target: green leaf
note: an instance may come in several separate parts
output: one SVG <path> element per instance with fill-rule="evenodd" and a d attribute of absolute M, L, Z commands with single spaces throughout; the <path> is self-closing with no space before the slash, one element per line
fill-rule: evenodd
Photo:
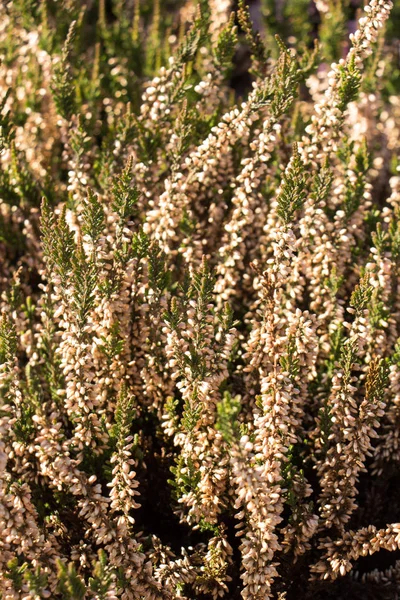
<path fill-rule="evenodd" d="M 215 50 L 216 63 L 223 69 L 227 69 L 232 66 L 232 62 L 238 41 L 237 28 L 235 25 L 235 14 L 232 13 L 228 22 L 219 34 Z"/>
<path fill-rule="evenodd" d="M 81 241 L 79 242 L 75 253 L 72 259 L 72 273 L 71 277 L 72 289 L 72 305 L 79 329 L 81 330 L 85 324 L 88 317 L 95 304 L 95 292 L 98 282 L 97 269 L 93 259 L 87 257 L 83 249 Z"/>
<path fill-rule="evenodd" d="M 237 15 L 238 23 L 245 34 L 246 40 L 250 48 L 252 61 L 252 72 L 256 75 L 261 77 L 265 76 L 268 68 L 269 53 L 263 42 L 259 33 L 254 31 L 254 30 L 248 7 L 244 0 L 239 0 Z"/>
<path fill-rule="evenodd" d="M 208 20 L 205 14 L 201 10 L 199 4 L 198 6 L 197 13 L 193 24 L 184 38 L 178 50 L 176 58 L 178 65 L 182 65 L 194 59 L 197 52 L 206 37 L 208 29 Z"/>
<path fill-rule="evenodd" d="M 137 187 L 132 184 L 132 171 L 133 159 L 131 156 L 120 176 L 114 179 L 112 191 L 113 195 L 113 201 L 112 208 L 119 216 L 123 220 L 134 214 L 136 205 L 139 197 L 139 193 Z"/>
<path fill-rule="evenodd" d="M 77 22 L 73 21 L 69 28 L 68 34 L 63 47 L 60 61 L 55 68 L 52 83 L 52 91 L 55 104 L 60 115 L 67 120 L 70 120 L 76 109 L 76 103 L 75 82 L 72 70 L 71 62 L 71 58 L 74 40 L 76 35 L 77 27 Z"/>
<path fill-rule="evenodd" d="M 338 89 L 339 102 L 338 109 L 340 112 L 344 112 L 350 102 L 354 101 L 357 97 L 361 83 L 361 74 L 355 63 L 355 55 L 352 53 L 350 60 L 343 66 L 341 65 L 338 67 L 340 74 Z"/>
<path fill-rule="evenodd" d="M 109 566 L 107 556 L 103 549 L 98 552 L 99 559 L 94 563 L 93 576 L 89 578 L 89 589 L 96 594 L 96 600 L 105 600 L 109 597 L 108 593 L 113 582 L 114 576 L 113 571 Z"/>
<path fill-rule="evenodd" d="M 277 213 L 286 226 L 291 222 L 296 211 L 302 207 L 307 196 L 307 179 L 305 166 L 299 154 L 297 144 L 293 143 L 293 156 L 288 168 L 283 175 L 283 179 L 277 201 L 278 204 Z"/>
<path fill-rule="evenodd" d="M 370 285 L 368 275 L 363 275 L 360 279 L 359 283 L 354 290 L 351 296 L 350 302 L 350 306 L 354 309 L 356 313 L 361 315 L 362 313 L 367 307 L 371 300 L 373 289 L 374 288 Z"/>
<path fill-rule="evenodd" d="M 87 197 L 84 203 L 84 206 L 82 214 L 83 220 L 82 230 L 83 234 L 89 236 L 93 244 L 97 243 L 105 227 L 105 215 L 104 210 L 96 194 L 94 194 L 90 187 L 87 191 Z"/>
<path fill-rule="evenodd" d="M 238 416 L 241 409 L 241 398 L 239 395 L 232 397 L 229 391 L 225 391 L 222 400 L 217 405 L 217 418 L 216 427 L 222 434 L 225 440 L 228 444 L 232 444 L 240 435 L 240 430 L 238 420 Z"/>
<path fill-rule="evenodd" d="M 14 323 L 11 319 L 7 313 L 3 313 L 0 317 L 0 364 L 11 363 L 13 362 L 16 356 L 17 348 L 17 336 L 15 327 Z"/>
<path fill-rule="evenodd" d="M 69 563 L 68 566 L 59 559 L 57 563 L 58 567 L 58 589 L 62 596 L 63 600 L 84 600 L 87 590 L 86 586 L 82 578 L 77 573 L 73 563 Z"/>
<path fill-rule="evenodd" d="M 15 130 L 13 124 L 11 120 L 11 111 L 5 111 L 5 107 L 8 99 L 11 93 L 11 87 L 5 93 L 2 100 L 0 102 L 0 154 L 5 149 L 9 147 L 11 143 L 15 136 Z"/>

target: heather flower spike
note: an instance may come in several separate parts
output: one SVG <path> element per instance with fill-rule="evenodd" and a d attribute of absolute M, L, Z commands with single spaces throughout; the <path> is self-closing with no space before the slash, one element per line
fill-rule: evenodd
<path fill-rule="evenodd" d="M 400 467 L 400 75 L 397 63 L 399 15 L 389 0 L 371 0 L 362 10 L 347 0 L 286 0 L 277 3 L 222 0 L 40 0 L 12 0 L 0 3 L 0 592 L 1 600 L 240 600 L 310 600 L 320 598 L 396 598 L 400 584 L 400 516 L 398 472 Z"/>

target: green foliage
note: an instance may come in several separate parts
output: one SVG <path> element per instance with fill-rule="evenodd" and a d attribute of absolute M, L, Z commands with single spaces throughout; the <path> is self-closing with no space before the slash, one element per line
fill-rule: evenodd
<path fill-rule="evenodd" d="M 26 384 L 22 390 L 23 394 L 20 410 L 20 414 L 16 420 L 14 426 L 14 432 L 17 440 L 27 443 L 31 440 L 33 435 L 35 432 L 35 426 L 33 420 L 34 415 L 35 415 L 40 404 L 40 397 L 39 382 L 34 377 L 29 367 L 27 367 L 26 380 L 27 380 Z"/>
<path fill-rule="evenodd" d="M 212 301 L 215 281 L 205 257 L 203 257 L 201 265 L 198 271 L 193 274 L 190 287 L 188 293 L 188 297 L 196 299 L 200 313 L 205 313 L 209 305 Z"/>
<path fill-rule="evenodd" d="M 373 289 L 369 281 L 368 275 L 364 274 L 360 279 L 359 283 L 354 290 L 351 296 L 350 305 L 357 315 L 362 315 L 363 311 L 367 308 L 371 300 Z"/>
<path fill-rule="evenodd" d="M 1 364 L 8 363 L 12 363 L 16 355 L 17 347 L 17 337 L 15 327 L 13 322 L 8 315 L 5 313 L 0 316 L 0 360 Z"/>
<path fill-rule="evenodd" d="M 94 576 L 89 578 L 89 590 L 95 594 L 96 599 L 101 600 L 107 600 L 109 597 L 109 591 L 114 579 L 113 573 L 108 564 L 107 554 L 101 550 L 99 552 L 99 560 L 95 563 L 93 571 Z"/>
<path fill-rule="evenodd" d="M 346 339 L 342 345 L 340 357 L 339 362 L 339 366 L 343 374 L 341 380 L 341 384 L 343 388 L 347 386 L 351 382 L 352 371 L 356 358 L 356 344 L 354 340 L 350 339 Z"/>
<path fill-rule="evenodd" d="M 97 197 L 90 188 L 88 188 L 86 201 L 85 201 L 82 214 L 83 218 L 82 233 L 90 238 L 94 245 L 97 243 L 104 229 L 105 223 L 105 216 L 103 208 Z"/>
<path fill-rule="evenodd" d="M 329 165 L 327 161 L 324 163 L 316 174 L 313 182 L 312 183 L 312 187 L 311 194 L 314 199 L 316 203 L 325 203 L 329 195 L 331 188 L 333 180 L 333 172 Z"/>
<path fill-rule="evenodd" d="M 235 443 L 240 433 L 238 418 L 241 408 L 241 400 L 239 395 L 234 397 L 226 390 L 223 395 L 223 399 L 217 404 L 217 420 L 216 427 L 222 434 L 225 440 L 229 444 Z"/>
<path fill-rule="evenodd" d="M 126 438 L 129 436 L 132 424 L 136 414 L 135 401 L 135 397 L 128 391 L 124 382 L 123 382 L 117 401 L 115 413 L 115 422 L 111 431 L 109 432 L 111 437 L 116 440 L 117 447 L 122 449 L 126 442 Z"/>
<path fill-rule="evenodd" d="M 91 145 L 92 140 L 87 130 L 87 122 L 85 122 L 82 116 L 78 114 L 76 121 L 76 127 L 69 129 L 69 142 L 73 151 L 76 164 L 80 164 L 85 160 L 85 155 L 90 151 Z"/>
<path fill-rule="evenodd" d="M 277 120 L 290 109 L 297 94 L 299 84 L 309 75 L 316 65 L 317 54 L 318 50 L 317 45 L 312 52 L 305 51 L 302 57 L 297 57 L 293 51 L 289 50 L 277 34 L 275 40 L 280 52 L 273 71 L 270 76 L 266 78 L 261 87 L 257 89 L 256 99 L 254 105 L 254 109 L 258 110 L 265 105 L 269 105 L 273 117 Z"/>
<path fill-rule="evenodd" d="M 357 98 L 359 89 L 361 84 L 361 74 L 359 69 L 357 68 L 354 55 L 353 53 L 348 61 L 344 65 L 339 65 L 338 67 L 340 75 L 340 79 L 338 89 L 339 102 L 338 107 L 339 111 L 342 112 L 347 108 L 348 104 Z"/>
<path fill-rule="evenodd" d="M 72 305 L 73 311 L 79 330 L 83 329 L 90 312 L 94 308 L 96 298 L 95 291 L 98 284 L 97 269 L 93 258 L 86 256 L 81 242 L 78 242 L 76 250 L 72 259 L 72 271 L 71 275 L 72 293 Z"/>
<path fill-rule="evenodd" d="M 198 392 L 196 388 L 195 388 L 190 399 L 188 399 L 185 401 L 183 413 L 181 421 L 181 426 L 183 430 L 188 433 L 192 433 L 198 424 L 201 415 L 202 409 L 200 401 L 199 403 Z M 189 364 L 196 373 L 197 362 L 196 361 L 196 356 L 195 354 Z"/>
<path fill-rule="evenodd" d="M 95 303 L 95 290 L 98 285 L 97 269 L 94 255 L 88 257 L 85 253 L 81 240 L 75 243 L 74 236 L 68 226 L 66 219 L 66 209 L 65 204 L 57 220 L 52 212 L 46 200 L 42 201 L 42 218 L 41 225 L 44 250 L 50 272 L 54 270 L 59 277 L 63 286 L 71 285 L 72 289 L 71 307 L 79 330 L 82 330 L 87 318 Z M 89 191 L 83 214 L 84 219 L 83 232 L 91 237 L 93 242 L 97 241 L 104 226 L 104 212 L 96 197 Z"/>
<path fill-rule="evenodd" d="M 73 563 L 66 564 L 58 560 L 58 576 L 59 580 L 58 585 L 59 592 L 61 593 L 63 600 L 84 600 L 87 591 L 85 583 L 77 573 Z"/>
<path fill-rule="evenodd" d="M 343 325 L 340 323 L 337 328 L 333 332 L 330 337 L 330 352 L 326 367 L 329 379 L 331 378 L 336 367 L 338 361 L 339 361 L 343 343 L 344 329 Z"/>
<path fill-rule="evenodd" d="M 23 235 L 19 228 L 11 227 L 7 219 L 5 219 L 0 213 L 0 242 L 4 244 L 8 248 L 10 253 L 17 255 L 23 251 L 25 246 L 25 240 Z"/>
<path fill-rule="evenodd" d="M 339 328 L 332 337 L 332 341 L 330 361 L 331 366 L 330 375 L 336 372 L 340 372 L 340 388 L 346 396 L 348 394 L 347 389 L 351 383 L 353 374 L 353 370 L 357 357 L 356 341 L 350 338 L 345 339 L 342 337 L 343 333 L 343 329 Z M 323 406 L 319 410 L 321 450 L 324 455 L 332 443 L 332 427 L 335 421 L 329 401 L 326 399 Z M 338 358 L 337 362 L 334 360 Z"/>
<path fill-rule="evenodd" d="M 215 57 L 218 65 L 224 69 L 232 69 L 232 62 L 238 41 L 237 28 L 235 25 L 235 14 L 232 13 L 226 26 L 222 30 L 218 37 L 217 44 L 215 50 Z"/>
<path fill-rule="evenodd" d="M 14 585 L 17 590 L 21 590 L 24 580 L 24 574 L 28 566 L 26 562 L 21 565 L 16 557 L 7 562 L 7 568 L 6 577 L 12 581 Z"/>
<path fill-rule="evenodd" d="M 387 232 L 383 229 L 381 223 L 377 223 L 376 231 L 372 232 L 372 239 L 374 246 L 381 255 L 389 248 L 389 236 Z"/>
<path fill-rule="evenodd" d="M 132 248 L 133 256 L 140 260 L 147 256 L 149 250 L 150 242 L 149 238 L 142 229 L 132 237 Z"/>
<path fill-rule="evenodd" d="M 241 28 L 244 32 L 246 37 L 246 40 L 250 48 L 252 56 L 252 66 L 253 72 L 257 75 L 265 75 L 267 71 L 268 65 L 269 52 L 262 41 L 260 34 L 255 32 L 251 20 L 249 9 L 244 0 L 239 0 L 239 8 L 237 14 L 238 21 Z"/>
<path fill-rule="evenodd" d="M 296 211 L 302 207 L 307 195 L 307 178 L 305 172 L 304 164 L 299 154 L 297 144 L 293 143 L 293 157 L 289 167 L 285 172 L 277 200 L 278 206 L 277 213 L 286 226 L 291 222 Z"/>
<path fill-rule="evenodd" d="M 386 328 L 390 317 L 390 311 L 385 304 L 380 298 L 380 290 L 375 289 L 371 295 L 371 300 L 369 308 L 369 320 L 372 331 L 376 331 L 383 328 L 384 329 Z"/>
<path fill-rule="evenodd" d="M 365 387 L 365 398 L 368 403 L 375 405 L 383 402 L 387 388 L 389 373 L 389 360 L 376 357 L 374 357 L 370 363 L 367 375 Z M 373 422 L 370 415 L 366 414 L 366 419 L 367 419 Z"/>
<path fill-rule="evenodd" d="M 322 557 L 331 548 L 351 563 L 387 540 L 388 533 L 367 530 L 373 498 L 374 523 L 398 523 L 400 516 L 393 476 L 399 464 L 396 374 L 400 364 L 399 326 L 400 222 L 396 144 L 399 127 L 395 27 L 389 45 L 380 24 L 386 15 L 373 17 L 365 40 L 348 51 L 347 20 L 355 13 L 346 0 L 326 0 L 327 13 L 304 0 L 227 3 L 203 0 L 13 0 L 4 4 L 0 32 L 3 86 L 0 102 L 0 456 L 6 539 L 0 541 L 7 554 L 0 585 L 0 595 L 71 600 L 131 596 L 135 598 L 212 597 L 297 595 L 302 600 L 321 594 L 341 595 L 342 565 Z M 313 513 L 342 503 L 358 503 L 348 514 L 355 532 L 348 546 L 346 527 L 330 527 L 331 541 L 324 540 L 327 525 Z M 350 595 L 365 593 L 361 580 L 342 578 Z M 271 281 L 261 280 L 259 265 L 266 265 Z M 359 118 L 367 141 L 359 140 Z M 140 506 L 131 516 L 137 493 Z M 286 247 L 288 232 L 294 247 Z"/>
<path fill-rule="evenodd" d="M 113 193 L 113 201 L 112 208 L 118 215 L 123 222 L 129 217 L 135 215 L 135 206 L 139 197 L 139 193 L 135 185 L 132 185 L 132 174 L 133 158 L 130 157 L 120 176 L 115 178 L 112 191 Z"/>
<path fill-rule="evenodd" d="M 38 350 L 43 359 L 44 366 L 43 373 L 43 378 L 45 382 L 51 398 L 55 403 L 60 403 L 60 391 L 63 387 L 63 378 L 61 374 L 60 359 L 57 355 L 57 346 L 54 339 L 56 326 L 53 320 L 54 308 L 49 297 L 47 295 L 43 309 L 43 330 L 41 339 Z"/>
<path fill-rule="evenodd" d="M 282 483 L 285 490 L 286 501 L 292 511 L 291 521 L 293 522 L 294 513 L 298 504 L 298 498 L 296 492 L 296 478 L 304 479 L 304 471 L 298 467 L 297 463 L 299 459 L 297 449 L 295 446 L 291 445 L 289 448 L 285 463 L 283 464 L 282 471 Z"/>
<path fill-rule="evenodd" d="M 393 364 L 400 365 L 400 339 L 398 339 L 395 345 L 394 351 L 393 354 L 391 358 L 391 363 Z"/>
<path fill-rule="evenodd" d="M 11 110 L 5 111 L 5 107 L 9 97 L 11 93 L 11 88 L 9 88 L 4 95 L 0 103 L 0 154 L 4 149 L 9 147 L 11 142 L 15 136 L 15 130 L 13 124 L 11 120 Z"/>
<path fill-rule="evenodd" d="M 175 127 L 177 138 L 174 151 L 175 155 L 175 161 L 176 167 L 179 163 L 179 161 L 188 149 L 191 144 L 197 117 L 194 110 L 188 110 L 187 100 L 185 99 L 182 103 L 182 107 L 177 117 Z M 186 212 L 184 216 L 187 216 Z"/>
<path fill-rule="evenodd" d="M 335 300 L 342 285 L 344 281 L 344 277 L 342 275 L 338 275 L 336 266 L 334 265 L 331 272 L 330 276 L 325 281 L 325 286 L 330 292 L 333 301 Z"/>
<path fill-rule="evenodd" d="M 42 590 L 48 589 L 48 576 L 44 573 L 42 573 L 39 565 L 34 571 L 28 570 L 24 573 L 25 579 L 28 585 L 29 591 L 35 594 L 40 597 L 40 594 L 44 591 Z"/>
<path fill-rule="evenodd" d="M 202 351 L 206 346 L 206 331 L 208 327 L 210 314 L 212 314 L 213 306 L 212 302 L 214 286 L 215 281 L 210 270 L 206 260 L 204 256 L 200 268 L 192 275 L 187 293 L 183 299 L 178 300 L 173 298 L 169 312 L 165 314 L 165 319 L 175 330 L 179 328 L 180 324 L 184 318 L 188 303 L 190 299 L 194 301 L 196 306 L 196 313 L 194 330 L 194 334 L 189 346 L 189 351 L 184 354 L 180 353 L 181 369 L 188 367 L 194 380 L 200 380 L 206 376 L 208 370 L 207 363 Z M 194 414 L 188 417 L 190 422 L 196 421 L 197 410 L 196 408 Z M 192 423 L 188 426 L 192 429 Z"/>
<path fill-rule="evenodd" d="M 138 142 L 140 159 L 146 164 L 149 164 L 155 158 L 157 150 L 161 142 L 161 134 L 159 130 L 149 130 L 143 123 L 138 120 L 136 116 L 131 113 L 128 115 L 131 120 L 131 133 L 127 132 L 128 135 L 134 135 Z M 179 86 L 176 86 L 175 91 L 179 91 Z"/>
<path fill-rule="evenodd" d="M 280 358 L 280 363 L 282 370 L 288 374 L 290 378 L 294 381 L 297 376 L 299 372 L 300 367 L 300 363 L 298 355 L 296 349 L 296 337 L 293 335 L 291 335 L 288 340 L 287 345 L 287 353 Z"/>
<path fill-rule="evenodd" d="M 19 198 L 18 203 L 23 206 L 27 204 L 38 206 L 40 202 L 41 195 L 41 191 L 29 166 L 26 159 L 25 153 L 19 151 L 16 146 L 14 141 L 11 141 L 10 147 L 11 153 L 11 163 L 10 176 L 14 191 Z"/>
<path fill-rule="evenodd" d="M 329 9 L 321 15 L 321 23 L 319 31 L 319 37 L 323 48 L 324 56 L 328 63 L 336 62 L 342 57 L 343 51 L 343 43 L 346 35 L 347 21 L 347 6 L 348 2 L 345 0 L 330 0 L 328 3 Z"/>
<path fill-rule="evenodd" d="M 202 11 L 199 3 L 196 16 L 192 25 L 183 40 L 177 52 L 177 61 L 178 67 L 194 59 L 197 52 L 201 45 L 204 41 L 207 33 L 208 20 L 204 10 Z"/>
<path fill-rule="evenodd" d="M 160 296 L 168 286 L 169 282 L 169 273 L 167 269 L 167 262 L 165 253 L 159 248 L 158 244 L 154 243 L 150 245 L 148 252 L 148 271 L 150 288 L 160 297 Z"/>
<path fill-rule="evenodd" d="M 75 89 L 75 81 L 71 61 L 74 42 L 77 30 L 77 22 L 73 21 L 69 28 L 68 34 L 63 47 L 60 62 L 55 66 L 52 87 L 53 95 L 55 104 L 60 115 L 68 121 L 74 113 L 76 108 Z"/>
<path fill-rule="evenodd" d="M 42 202 L 42 214 L 41 227 L 43 248 L 45 256 L 48 262 L 48 267 L 50 272 L 54 269 L 61 280 L 62 285 L 65 285 L 70 275 L 75 251 L 74 235 L 70 230 L 66 220 L 66 206 L 64 205 L 57 219 L 49 205 L 48 201 L 44 198 Z"/>
<path fill-rule="evenodd" d="M 100 339 L 101 339 L 103 343 L 100 347 L 103 352 L 107 358 L 110 364 L 114 358 L 118 356 L 122 352 L 124 345 L 124 340 L 120 336 L 120 328 L 117 322 L 112 325 L 110 329 L 110 333 L 107 337 L 102 335 Z"/>
<path fill-rule="evenodd" d="M 175 499 L 178 500 L 183 496 L 192 492 L 196 493 L 200 479 L 200 473 L 190 458 L 186 462 L 182 456 L 179 456 L 176 460 L 176 466 L 171 467 L 171 472 L 174 476 L 174 480 L 168 480 L 169 484 L 172 488 Z"/>

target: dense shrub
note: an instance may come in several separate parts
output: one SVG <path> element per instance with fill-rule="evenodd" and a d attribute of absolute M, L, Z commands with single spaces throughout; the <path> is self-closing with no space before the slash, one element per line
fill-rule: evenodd
<path fill-rule="evenodd" d="M 4 599 L 234 599 L 398 598 L 400 583 L 400 177 L 396 173 L 400 124 L 399 67 L 396 57 L 398 13 L 387 0 L 372 0 L 363 10 L 344 0 L 264 2 L 256 14 L 227 0 L 172 1 L 146 0 L 4 0 L 1 4 L 0 43 L 0 294 L 0 597 Z"/>

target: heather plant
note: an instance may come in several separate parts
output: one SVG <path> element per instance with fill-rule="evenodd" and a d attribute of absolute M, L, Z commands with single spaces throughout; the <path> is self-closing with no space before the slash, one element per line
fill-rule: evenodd
<path fill-rule="evenodd" d="M 388 0 L 372 0 L 362 8 L 347 0 L 260 2 L 258 8 L 229 0 L 11 0 L 0 5 L 0 599 L 111 600 L 211 599 L 282 600 L 397 598 L 400 590 L 400 219 L 398 9 Z"/>

